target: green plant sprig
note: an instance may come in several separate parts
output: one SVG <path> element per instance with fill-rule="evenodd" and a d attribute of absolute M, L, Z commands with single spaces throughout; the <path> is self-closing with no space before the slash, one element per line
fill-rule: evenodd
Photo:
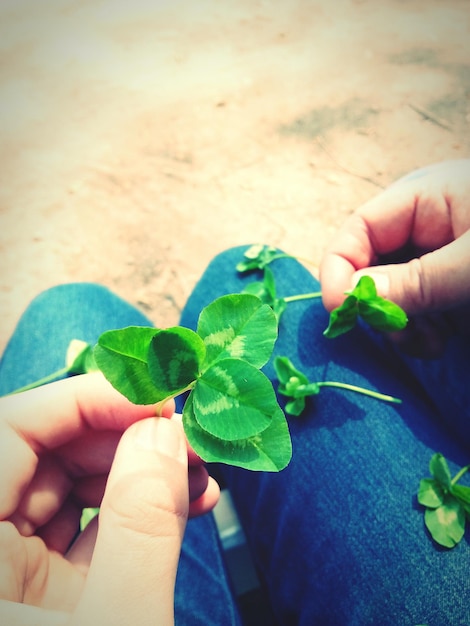
<path fill-rule="evenodd" d="M 93 372 L 98 370 L 93 354 L 93 347 L 89 344 L 81 340 L 73 339 L 69 344 L 66 354 L 64 367 L 31 383 L 23 386 L 11 392 L 7 395 L 12 395 L 33 389 L 55 381 L 65 376 L 76 375 Z"/>
<path fill-rule="evenodd" d="M 353 329 L 360 317 L 373 329 L 383 332 L 391 332 L 404 329 L 408 321 L 406 314 L 397 304 L 378 295 L 375 284 L 372 278 L 368 276 L 363 276 L 352 291 L 345 292 L 346 298 L 342 304 L 331 311 L 328 326 L 323 333 L 325 337 L 335 338 Z M 263 245 L 253 245 L 245 252 L 244 259 L 235 266 L 240 273 L 255 269 L 263 271 L 263 276 L 262 280 L 249 283 L 242 292 L 254 294 L 273 309 L 279 321 L 286 308 L 288 303 L 310 299 L 319 299 L 322 295 L 321 291 L 282 297 L 278 297 L 274 274 L 268 265 L 281 258 L 299 259 L 295 256 L 278 252 L 275 248 Z"/>
<path fill-rule="evenodd" d="M 452 479 L 446 458 L 440 453 L 436 453 L 432 456 L 429 466 L 433 478 L 425 478 L 420 481 L 418 496 L 418 502 L 425 507 L 424 517 L 426 526 L 435 542 L 446 548 L 452 548 L 458 544 L 464 536 L 466 519 L 470 522 L 470 487 L 458 484 L 459 480 L 470 470 L 470 465 L 464 466 Z"/>
<path fill-rule="evenodd" d="M 321 297 L 321 292 L 315 292 L 284 297 L 278 297 L 274 274 L 270 268 L 266 267 L 263 271 L 263 279 L 260 281 L 254 281 L 247 284 L 242 293 L 248 293 L 257 296 L 265 304 L 269 305 L 273 310 L 279 322 L 289 302 L 309 299 Z"/>
<path fill-rule="evenodd" d="M 189 443 L 204 461 L 226 463 L 252 470 L 279 471 L 289 463 L 292 452 L 291 439 L 284 414 L 278 403 L 272 384 L 260 369 L 270 358 L 278 333 L 277 319 L 272 309 L 252 294 L 231 294 L 217 299 L 201 311 L 196 332 L 180 326 L 164 330 L 144 327 L 131 327 L 105 332 L 100 336 L 94 354 L 98 366 L 112 385 L 132 402 L 138 404 L 153 404 L 189 392 L 183 411 L 183 426 Z"/>
<path fill-rule="evenodd" d="M 318 395 L 322 387 L 334 387 L 369 396 L 382 401 L 401 404 L 401 399 L 395 397 L 358 386 L 336 381 L 331 381 L 311 382 L 304 373 L 297 369 L 289 358 L 279 356 L 274 359 L 274 366 L 279 383 L 278 392 L 291 399 L 287 402 L 285 409 L 286 413 L 295 416 L 300 416 L 305 409 L 307 397 Z"/>
<path fill-rule="evenodd" d="M 325 337 L 334 338 L 351 330 L 356 324 L 359 318 L 363 319 L 367 324 L 376 330 L 384 332 L 391 332 L 401 330 L 406 327 L 408 319 L 403 309 L 393 302 L 377 295 L 375 283 L 370 276 L 364 275 L 360 279 L 354 289 L 346 293 L 347 297 L 342 304 L 331 312 L 328 327 L 323 333 Z"/>
<path fill-rule="evenodd" d="M 303 261 L 308 264 L 312 264 L 312 262 L 307 259 L 301 259 L 300 257 L 281 252 L 273 247 L 262 244 L 254 244 L 245 251 L 243 258 L 236 266 L 236 271 L 243 273 L 255 270 L 264 270 L 268 265 L 276 260 L 284 258 L 289 258 Z"/>

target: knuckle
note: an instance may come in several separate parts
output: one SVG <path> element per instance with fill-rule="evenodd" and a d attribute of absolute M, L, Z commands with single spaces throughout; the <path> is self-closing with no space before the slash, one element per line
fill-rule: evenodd
<path fill-rule="evenodd" d="M 412 313 L 425 310 L 432 310 L 435 305 L 435 299 L 432 286 L 433 286 L 432 273 L 431 268 L 426 267 L 421 258 L 415 258 L 406 264 L 406 273 L 404 283 L 404 295 L 408 304 L 407 309 L 409 313 Z"/>
<path fill-rule="evenodd" d="M 109 522 L 120 527 L 134 531 L 140 534 L 151 535 L 159 534 L 162 518 L 169 520 L 187 517 L 187 503 L 177 496 L 171 484 L 171 476 L 167 479 L 162 474 L 157 478 L 151 473 L 138 472 L 134 475 L 130 475 L 120 478 L 108 491 L 106 495 L 106 506 L 102 511 L 102 515 L 107 517 Z"/>

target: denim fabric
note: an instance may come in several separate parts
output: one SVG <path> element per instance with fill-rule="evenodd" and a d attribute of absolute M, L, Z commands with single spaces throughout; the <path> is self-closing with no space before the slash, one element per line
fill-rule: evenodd
<path fill-rule="evenodd" d="M 278 474 L 260 473 L 220 466 L 235 503 L 259 571 L 268 588 L 274 612 L 281 624 L 357 626 L 374 625 L 408 625 L 453 626 L 470 624 L 470 531 L 453 551 L 438 547 L 431 539 L 424 526 L 423 510 L 416 497 L 420 479 L 429 475 L 429 460 L 437 450 L 446 456 L 453 474 L 470 460 L 469 383 L 470 346 L 460 341 L 453 344 L 445 358 L 429 367 L 402 360 L 391 348 L 361 328 L 333 340 L 322 337 L 329 318 L 320 300 L 290 303 L 282 319 L 274 355 L 286 355 L 313 380 L 335 380 L 360 385 L 400 397 L 404 403 L 396 406 L 350 392 L 324 387 L 300 418 L 289 418 L 294 453 L 290 465 Z M 181 320 L 182 325 L 195 328 L 200 310 L 219 295 L 241 291 L 246 283 L 260 276 L 256 273 L 243 277 L 234 270 L 244 250 L 241 246 L 215 257 L 189 299 Z M 279 297 L 318 290 L 319 284 L 304 267 L 289 258 L 273 263 Z M 445 369 L 451 368 L 452 388 L 442 377 Z M 274 382 L 272 361 L 263 369 Z"/>
<path fill-rule="evenodd" d="M 71 339 L 80 339 L 94 344 L 100 334 L 106 330 L 131 325 L 153 325 L 144 315 L 103 287 L 88 283 L 60 285 L 40 294 L 27 309 L 20 320 L 0 362 L 0 396 L 64 367 L 66 349 Z M 189 520 L 183 544 L 176 584 L 175 609 L 177 626 L 235 626 L 240 624 L 237 608 L 234 602 L 224 566 L 222 553 L 213 517 L 209 514 L 199 518 Z"/>

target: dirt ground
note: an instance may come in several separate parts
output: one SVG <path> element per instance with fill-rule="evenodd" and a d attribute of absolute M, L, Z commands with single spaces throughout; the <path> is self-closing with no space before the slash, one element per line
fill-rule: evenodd
<path fill-rule="evenodd" d="M 263 241 L 312 260 L 314 273 L 327 240 L 351 211 L 402 174 L 433 161 L 470 156 L 470 3 L 466 0 L 265 0 L 131 0 L 0 0 L 0 110 L 1 122 L 0 249 L 0 351 L 24 308 L 38 292 L 59 282 L 94 281 L 107 285 L 145 311 L 161 328 L 177 322 L 182 305 L 211 257 L 228 246 Z"/>

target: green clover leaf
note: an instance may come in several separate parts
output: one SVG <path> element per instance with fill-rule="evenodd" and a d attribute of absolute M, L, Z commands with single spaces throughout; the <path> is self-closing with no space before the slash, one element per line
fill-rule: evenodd
<path fill-rule="evenodd" d="M 280 407 L 276 408 L 269 426 L 259 434 L 248 438 L 238 438 L 230 441 L 217 438 L 209 433 L 200 426 L 194 412 L 193 403 L 193 394 L 191 394 L 185 404 L 183 414 L 183 425 L 188 441 L 197 454 L 206 462 L 220 462 L 254 471 L 278 472 L 285 468 L 290 461 L 292 454 L 292 445 L 286 419 Z"/>
<path fill-rule="evenodd" d="M 108 331 L 102 334 L 99 338 L 98 343 L 94 350 L 94 357 L 99 368 L 110 383 L 123 395 L 135 404 L 153 404 L 166 398 L 156 387 L 149 372 L 147 361 L 149 348 L 153 337 L 160 332 L 157 328 L 145 327 L 138 327 L 132 326 L 126 328 Z"/>
<path fill-rule="evenodd" d="M 152 338 L 147 356 L 149 373 L 157 389 L 166 398 L 178 395 L 187 389 L 197 378 L 205 358 L 206 352 L 205 344 L 199 335 L 190 329 L 179 327 L 175 327 L 161 331 Z"/>
<path fill-rule="evenodd" d="M 299 371 L 287 357 L 277 356 L 274 361 L 274 366 L 279 383 L 278 391 L 282 395 L 289 397 L 290 399 L 285 408 L 286 413 L 295 416 L 301 415 L 306 405 L 305 398 L 309 396 L 313 396 L 317 395 L 322 387 L 334 387 L 370 396 L 383 401 L 398 403 L 402 402 L 397 398 L 358 386 L 336 381 L 331 381 L 311 382 L 303 372 Z"/>
<path fill-rule="evenodd" d="M 276 248 L 260 244 L 254 244 L 247 249 L 244 254 L 244 260 L 240 261 L 236 266 L 236 270 L 240 272 L 245 272 L 259 269 L 262 270 L 270 263 L 276 259 L 288 256 L 280 252 Z"/>
<path fill-rule="evenodd" d="M 180 326 L 164 330 L 142 327 L 131 327 L 102 333 L 94 352 L 97 365 L 115 388 L 135 404 L 151 404 L 190 391 L 183 410 L 183 423 L 188 439 L 202 459 L 233 464 L 255 470 L 278 471 L 287 465 L 292 453 L 290 436 L 284 414 L 280 408 L 271 381 L 259 370 L 270 358 L 277 337 L 278 325 L 274 311 L 256 296 L 249 294 L 231 294 L 217 299 L 201 311 L 196 332 Z"/>
<path fill-rule="evenodd" d="M 459 543 L 463 536 L 465 531 L 465 511 L 461 504 L 452 495 L 447 495 L 444 500 L 443 504 L 435 508 L 426 508 L 425 513 L 425 524 L 433 538 L 439 544 L 448 548 L 452 548 Z"/>
<path fill-rule="evenodd" d="M 328 326 L 323 335 L 329 338 L 334 338 L 352 329 L 355 325 L 359 316 L 374 329 L 384 332 L 389 332 L 401 330 L 406 326 L 408 320 L 404 311 L 396 304 L 377 295 L 375 284 L 372 278 L 368 276 L 362 276 L 354 289 L 350 292 L 345 292 L 348 296 L 342 304 L 331 312 Z"/>
<path fill-rule="evenodd" d="M 456 483 L 470 469 L 470 465 L 463 468 L 452 478 L 447 461 L 441 453 L 436 453 L 432 456 L 429 467 L 434 478 L 426 478 L 421 480 L 418 492 L 418 502 L 426 507 L 424 517 L 426 526 L 434 540 L 438 544 L 448 548 L 452 548 L 459 543 L 464 535 L 466 516 L 470 517 L 470 488 Z"/>
<path fill-rule="evenodd" d="M 263 281 L 256 281 L 248 284 L 243 291 L 243 293 L 248 293 L 256 296 L 265 304 L 269 305 L 274 312 L 279 323 L 280 319 L 287 306 L 287 301 L 283 298 L 278 298 L 276 295 L 276 288 L 274 274 L 267 266 L 264 271 Z"/>
<path fill-rule="evenodd" d="M 420 485 L 418 493 L 418 502 L 423 505 L 430 508 L 436 508 L 443 505 L 446 493 L 438 481 L 428 478 L 420 480 Z"/>
<path fill-rule="evenodd" d="M 224 359 L 218 361 L 207 370 L 198 380 L 192 393 L 193 410 L 198 424 L 211 435 L 223 440 L 245 439 L 260 433 L 270 425 L 272 418 L 278 407 L 276 398 L 272 385 L 267 377 L 259 370 L 249 363 L 239 359 Z"/>
<path fill-rule="evenodd" d="M 269 360 L 278 336 L 278 326 L 275 314 L 269 306 L 262 303 L 258 297 L 250 294 L 231 294 L 219 298 L 204 308 L 199 317 L 197 328 L 197 333 L 203 340 L 207 350 L 205 365 L 207 367 L 218 360 L 231 357 L 244 359 L 259 369 Z"/>

